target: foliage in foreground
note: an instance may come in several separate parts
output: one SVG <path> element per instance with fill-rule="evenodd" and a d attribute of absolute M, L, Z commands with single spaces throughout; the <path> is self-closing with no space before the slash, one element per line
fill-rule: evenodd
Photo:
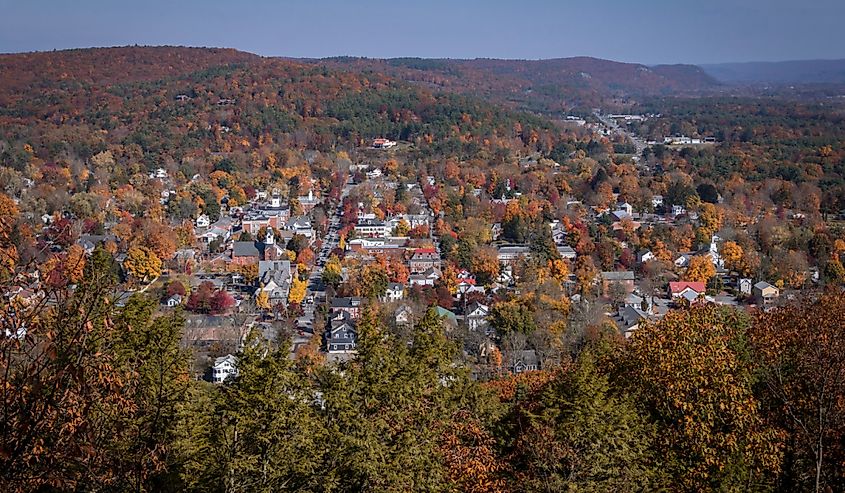
<path fill-rule="evenodd" d="M 52 303 L 35 307 L 3 305 L 3 331 L 26 324 L 26 337 L 1 339 L 0 485 L 4 491 L 130 491 L 599 491 L 780 491 L 837 489 L 843 486 L 843 414 L 845 366 L 841 320 L 845 319 L 845 304 L 840 293 L 830 293 L 752 319 L 726 307 L 700 306 L 673 313 L 657 324 L 645 324 L 631 341 L 599 340 L 561 367 L 478 384 L 457 363 L 457 349 L 447 337 L 435 311 L 429 310 L 408 335 L 396 335 L 379 322 L 375 309 L 366 311 L 360 323 L 360 348 L 356 359 L 337 366 L 290 360 L 288 346 L 275 347 L 256 337 L 248 340 L 239 356 L 239 375 L 220 387 L 190 380 L 186 355 L 179 348 L 183 321 L 179 315 L 156 316 L 154 301 L 137 296 L 120 308 L 110 302 L 113 280 L 109 257 L 98 250 L 87 265 L 77 289 L 51 292 Z"/>

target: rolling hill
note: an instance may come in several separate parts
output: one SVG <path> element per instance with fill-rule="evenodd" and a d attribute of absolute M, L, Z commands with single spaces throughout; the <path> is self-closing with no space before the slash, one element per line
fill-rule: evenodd
<path fill-rule="evenodd" d="M 718 82 L 698 67 L 691 65 L 664 65 L 651 67 L 639 64 L 625 63 L 586 57 L 539 60 L 516 60 L 482 59 L 465 60 L 408 58 L 378 59 L 342 57 L 309 61 L 338 68 L 372 72 L 383 72 L 410 82 L 447 91 L 479 95 L 490 100 L 523 109 L 545 113 L 555 113 L 572 109 L 619 105 L 629 97 L 693 93 L 718 87 Z"/>

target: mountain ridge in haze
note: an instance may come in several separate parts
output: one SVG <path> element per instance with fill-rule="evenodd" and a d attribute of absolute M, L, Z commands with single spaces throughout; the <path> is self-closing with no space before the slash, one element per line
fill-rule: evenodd
<path fill-rule="evenodd" d="M 708 75 L 724 83 L 737 85 L 746 84 L 840 84 L 845 83 L 845 59 L 819 59 L 817 60 L 798 60 L 775 62 L 750 62 L 707 64 L 699 65 Z"/>

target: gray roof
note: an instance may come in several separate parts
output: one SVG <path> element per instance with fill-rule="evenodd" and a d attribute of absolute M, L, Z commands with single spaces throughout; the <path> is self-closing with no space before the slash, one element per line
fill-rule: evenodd
<path fill-rule="evenodd" d="M 498 249 L 499 254 L 507 253 L 514 254 L 526 254 L 530 252 L 530 248 L 526 246 L 503 246 Z"/>
<path fill-rule="evenodd" d="M 761 281 L 755 284 L 754 283 L 754 287 L 761 290 L 764 289 L 771 287 L 775 287 L 769 283 L 765 281 Z"/>
<path fill-rule="evenodd" d="M 535 366 L 539 367 L 539 359 L 535 350 L 523 350 L 519 351 L 516 351 L 513 357 L 514 367 L 519 363 L 521 363 L 526 366 Z"/>
<path fill-rule="evenodd" d="M 267 285 L 271 279 L 281 286 L 290 282 L 292 278 L 290 261 L 286 260 L 267 261 L 263 260 L 259 262 L 259 278 L 262 283 Z"/>
<path fill-rule="evenodd" d="M 329 332 L 328 340 L 329 344 L 355 344 L 357 333 L 356 328 L 351 324 L 345 322 L 332 327 Z"/>
<path fill-rule="evenodd" d="M 603 280 L 614 281 L 620 281 L 635 280 L 634 271 L 618 271 L 610 272 L 606 271 L 601 274 Z"/>
<path fill-rule="evenodd" d="M 331 308 L 348 308 L 357 307 L 362 305 L 363 298 L 359 297 L 334 297 L 331 302 Z"/>
<path fill-rule="evenodd" d="M 233 245 L 233 257 L 259 257 L 259 251 L 254 242 L 250 241 L 236 241 Z"/>

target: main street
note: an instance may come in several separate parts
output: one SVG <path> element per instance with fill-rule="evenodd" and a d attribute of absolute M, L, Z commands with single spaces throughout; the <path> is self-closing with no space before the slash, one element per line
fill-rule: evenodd
<path fill-rule="evenodd" d="M 353 186 L 350 180 L 342 188 L 340 199 L 329 219 L 328 229 L 316 258 L 315 263 L 309 276 L 305 300 L 303 304 L 303 315 L 297 321 L 297 325 L 301 328 L 314 331 L 315 313 L 317 302 L 325 299 L 326 294 L 322 279 L 323 268 L 331 253 L 339 244 L 339 233 L 344 199 L 349 193 Z"/>

